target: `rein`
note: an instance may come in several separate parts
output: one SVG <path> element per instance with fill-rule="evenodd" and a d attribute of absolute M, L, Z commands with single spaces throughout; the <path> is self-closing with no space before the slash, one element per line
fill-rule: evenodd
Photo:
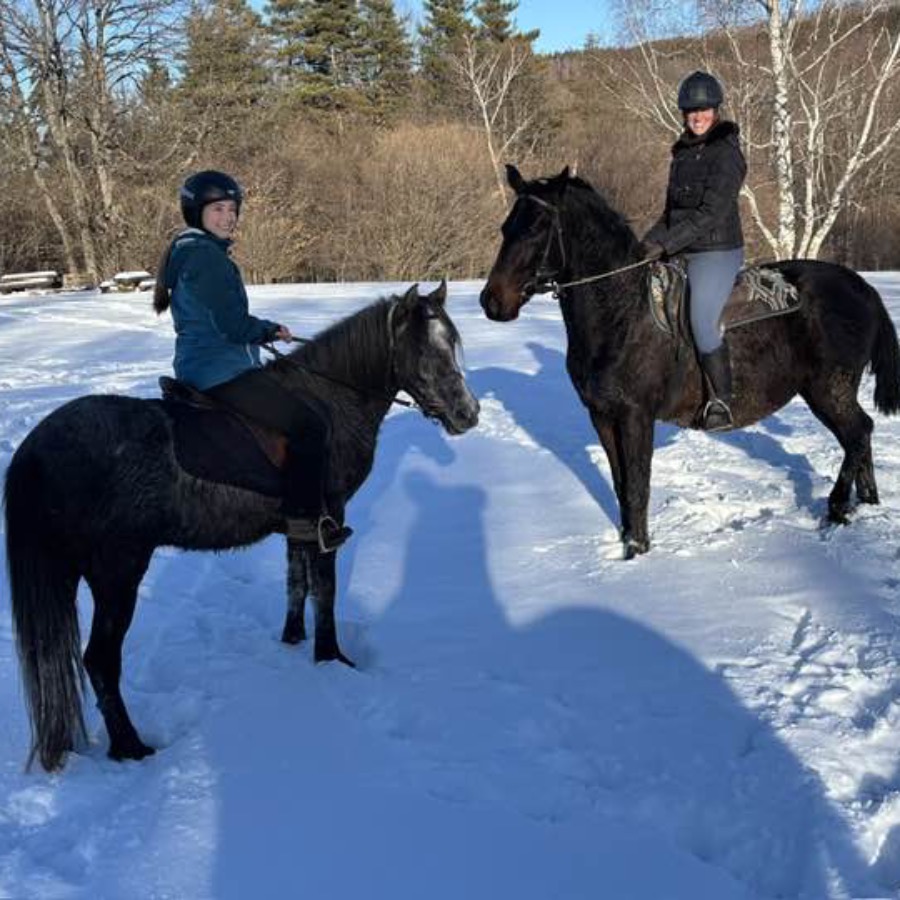
<path fill-rule="evenodd" d="M 541 260 L 535 274 L 535 279 L 539 285 L 546 286 L 542 294 L 549 290 L 554 299 L 560 299 L 560 292 L 568 288 L 603 280 L 625 272 L 643 267 L 650 264 L 653 260 L 646 259 L 599 274 L 560 283 L 547 274 L 549 256 L 554 237 L 556 237 L 562 261 L 560 268 L 564 269 L 566 265 L 566 257 L 561 220 L 558 208 L 539 197 L 529 194 L 524 194 L 519 198 L 530 200 L 550 212 L 553 219 L 553 228 L 548 234 L 547 240 Z"/>
<path fill-rule="evenodd" d="M 354 391 L 359 394 L 374 399 L 385 399 L 388 394 L 374 392 L 350 383 L 323 372 L 311 368 L 297 361 L 290 356 L 279 351 L 271 341 L 260 345 L 277 359 L 300 371 Z M 392 369 L 393 365 L 394 337 L 392 327 L 395 305 L 391 305 L 388 315 L 388 325 L 389 347 Z M 427 415 L 416 402 L 397 397 L 396 394 L 389 399 L 391 403 L 405 407 L 418 409 Z M 301 344 L 312 343 L 312 339 L 297 337 L 292 337 L 290 342 Z"/>

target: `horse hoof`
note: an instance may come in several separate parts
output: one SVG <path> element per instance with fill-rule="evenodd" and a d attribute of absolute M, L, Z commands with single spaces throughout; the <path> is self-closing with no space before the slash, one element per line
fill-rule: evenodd
<path fill-rule="evenodd" d="M 624 560 L 628 561 L 633 559 L 638 555 L 648 552 L 649 548 L 649 541 L 639 541 L 634 539 L 630 539 L 624 542 Z"/>
<path fill-rule="evenodd" d="M 336 646 L 335 648 L 327 650 L 317 650 L 315 654 L 315 661 L 317 664 L 325 662 L 336 661 L 355 669 L 357 665 L 342 653 Z"/>
<path fill-rule="evenodd" d="M 304 625 L 300 624 L 299 627 L 294 625 L 285 625 L 280 641 L 290 645 L 295 645 L 303 642 L 306 638 L 306 633 Z"/>
<path fill-rule="evenodd" d="M 156 753 L 155 749 L 146 745 L 139 741 L 124 746 L 120 745 L 111 745 L 108 752 L 108 757 L 116 761 L 134 760 L 139 761 Z"/>
<path fill-rule="evenodd" d="M 849 510 L 845 507 L 841 507 L 839 508 L 829 508 L 827 520 L 827 524 L 832 525 L 850 525 Z"/>

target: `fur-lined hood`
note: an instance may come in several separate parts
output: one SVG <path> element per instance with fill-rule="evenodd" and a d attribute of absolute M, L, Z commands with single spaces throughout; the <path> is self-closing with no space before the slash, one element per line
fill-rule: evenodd
<path fill-rule="evenodd" d="M 714 124 L 704 135 L 694 135 L 686 130 L 672 146 L 673 155 L 682 149 L 705 143 L 710 144 L 720 141 L 730 139 L 737 143 L 740 132 L 739 126 L 735 123 L 727 120 L 722 120 Z"/>

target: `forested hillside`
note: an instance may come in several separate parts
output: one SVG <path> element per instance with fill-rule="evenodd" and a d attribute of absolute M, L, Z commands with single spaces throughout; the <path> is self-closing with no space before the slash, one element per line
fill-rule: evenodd
<path fill-rule="evenodd" d="M 679 78 L 696 68 L 709 67 L 727 84 L 730 115 L 742 122 L 751 169 L 744 213 L 751 257 L 822 256 L 867 269 L 900 267 L 900 66 L 900 14 L 895 3 L 802 3 L 728 4 L 730 19 L 712 18 L 701 3 L 691 20 L 665 22 L 649 5 L 631 4 L 620 20 L 621 45 L 551 56 L 534 53 L 535 34 L 517 30 L 515 0 L 426 0 L 421 23 L 399 19 L 391 0 L 272 0 L 258 12 L 244 0 L 94 0 L 21 0 L 0 5 L 0 173 L 5 207 L 0 222 L 0 273 L 51 267 L 68 273 L 70 283 L 94 283 L 125 267 L 154 269 L 159 252 L 178 222 L 176 187 L 189 171 L 212 166 L 235 173 L 248 190 L 238 254 L 250 281 L 452 278 L 480 277 L 491 260 L 508 199 L 502 184 L 502 163 L 512 160 L 531 176 L 574 165 L 642 230 L 658 214 L 664 191 L 669 145 L 679 126 L 673 101 Z"/>

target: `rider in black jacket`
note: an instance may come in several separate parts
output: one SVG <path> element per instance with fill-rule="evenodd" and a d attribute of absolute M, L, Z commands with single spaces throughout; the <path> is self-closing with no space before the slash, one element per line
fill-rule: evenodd
<path fill-rule="evenodd" d="M 738 197 L 746 172 L 746 163 L 739 144 L 737 124 L 719 118 L 718 109 L 724 99 L 721 84 L 707 72 L 694 72 L 683 81 L 679 89 L 678 102 L 684 117 L 685 131 L 673 146 L 665 209 L 660 219 L 643 238 L 647 258 L 685 253 L 691 290 L 691 324 L 702 367 L 708 381 L 710 397 L 703 410 L 701 424 L 706 430 L 721 430 L 731 427 L 731 373 L 727 345 L 723 343 L 719 325 L 719 318 L 743 261 L 743 237 L 738 207 Z"/>

